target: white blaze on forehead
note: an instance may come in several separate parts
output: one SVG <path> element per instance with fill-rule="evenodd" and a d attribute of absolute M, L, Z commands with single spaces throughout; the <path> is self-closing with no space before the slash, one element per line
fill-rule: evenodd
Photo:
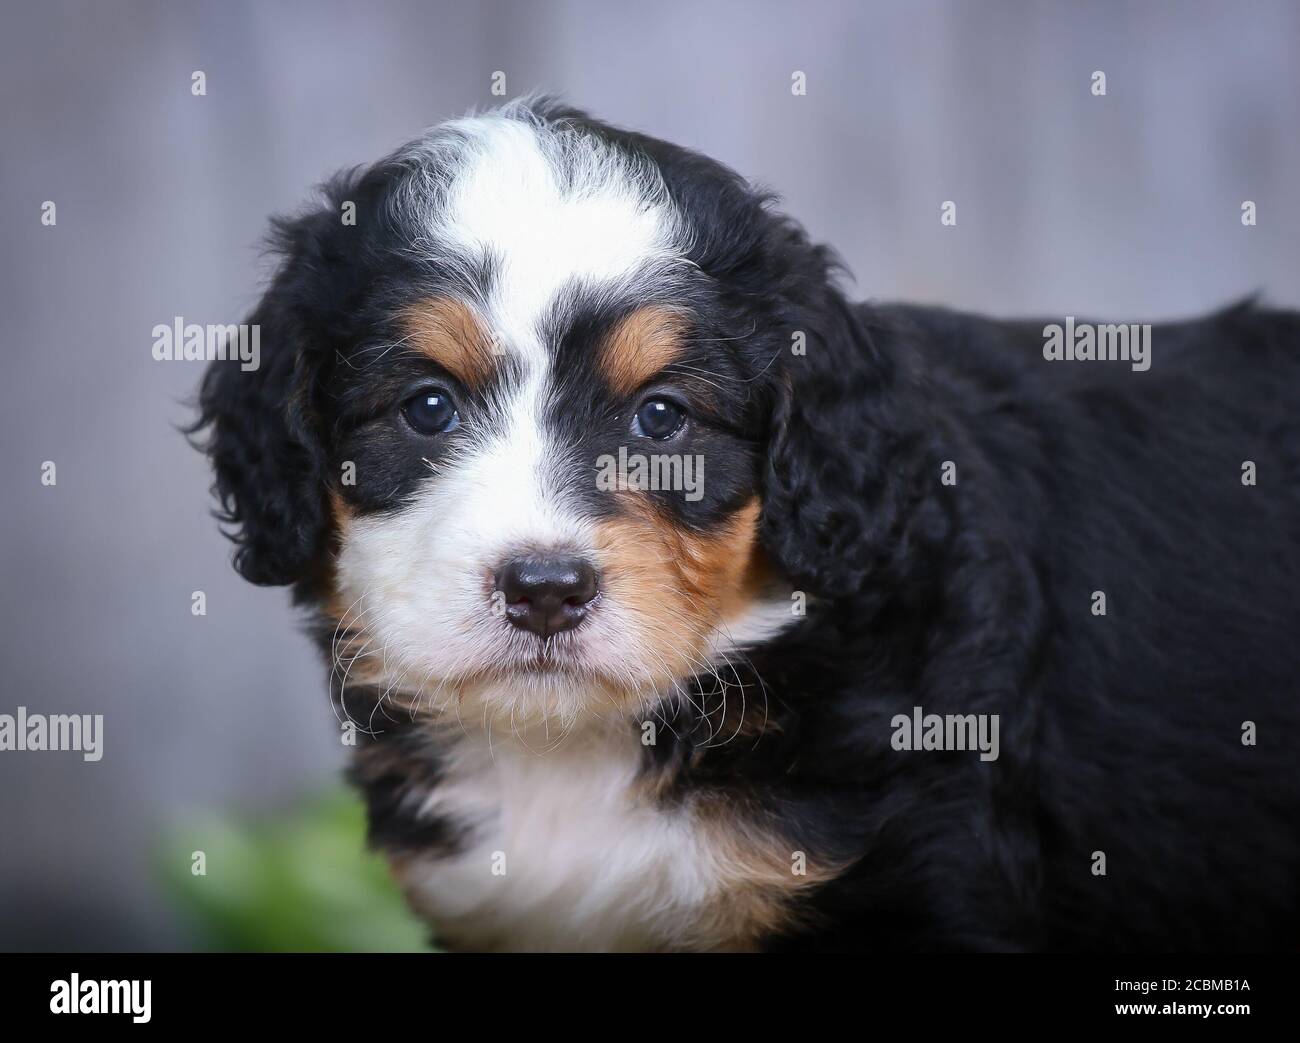
<path fill-rule="evenodd" d="M 543 548 L 568 546 L 577 549 L 587 546 L 591 537 L 584 523 L 568 506 L 559 478 L 565 470 L 561 449 L 547 440 L 541 413 L 544 403 L 544 390 L 540 376 L 532 376 L 503 401 L 491 435 L 455 464 L 448 477 L 446 495 L 452 502 L 443 506 L 457 517 L 465 542 L 507 551 L 528 545 Z"/>
<path fill-rule="evenodd" d="M 537 326 L 562 289 L 576 282 L 598 289 L 679 259 L 683 248 L 683 225 L 654 164 L 623 152 L 593 136 L 524 117 L 491 114 L 452 122 L 446 129 L 453 137 L 453 172 L 441 198 L 428 216 L 435 247 L 455 252 L 468 262 L 490 258 L 496 276 L 485 304 L 489 320 L 504 349 L 533 361 L 545 355 Z"/>

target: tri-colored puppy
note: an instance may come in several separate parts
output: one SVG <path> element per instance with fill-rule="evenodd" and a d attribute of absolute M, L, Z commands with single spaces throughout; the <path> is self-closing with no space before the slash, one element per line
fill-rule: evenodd
<path fill-rule="evenodd" d="M 363 734 L 353 773 L 369 804 L 372 838 L 445 945 L 479 949 L 1174 949 L 1294 947 L 1300 932 L 1300 679 L 1300 317 L 1243 305 L 1195 323 L 1154 327 L 1145 371 L 1121 361 L 1049 361 L 1043 323 L 1007 323 L 927 309 L 849 304 L 833 279 L 833 258 L 731 171 L 699 155 L 534 99 L 441 126 L 368 169 L 334 180 L 319 207 L 275 226 L 282 265 L 251 321 L 261 325 L 261 368 L 214 363 L 202 387 L 202 417 L 240 572 L 256 583 L 289 584 L 318 617 L 337 702 Z"/>

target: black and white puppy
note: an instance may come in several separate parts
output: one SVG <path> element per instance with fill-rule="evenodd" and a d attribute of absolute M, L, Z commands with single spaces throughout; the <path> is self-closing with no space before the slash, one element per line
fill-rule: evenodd
<path fill-rule="evenodd" d="M 935 309 L 849 303 L 835 282 L 833 257 L 728 168 L 682 148 L 603 124 L 555 102 L 531 100 L 441 126 L 368 169 L 335 179 L 319 207 L 275 226 L 282 265 L 250 322 L 261 325 L 261 368 L 214 362 L 202 386 L 202 419 L 239 570 L 257 584 L 290 584 L 317 621 L 337 703 L 362 732 L 352 775 L 368 801 L 372 840 L 444 945 L 471 949 L 1294 950 L 1300 933 L 1300 315 L 1247 305 L 1151 331 L 1143 368 L 1045 344 L 1044 323 L 997 321 Z"/>

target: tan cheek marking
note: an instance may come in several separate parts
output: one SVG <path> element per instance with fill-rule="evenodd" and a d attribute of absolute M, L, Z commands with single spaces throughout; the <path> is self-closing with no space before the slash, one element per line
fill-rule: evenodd
<path fill-rule="evenodd" d="M 714 856 L 721 894 L 699 926 L 698 947 L 733 951 L 757 949 L 764 938 L 807 922 L 796 900 L 801 893 L 832 880 L 846 869 L 846 865 L 819 863 L 809 852 L 780 835 L 778 825 L 761 826 L 761 813 L 755 809 L 736 806 L 734 798 L 719 795 L 704 798 L 697 807 L 698 826 Z M 799 865 L 803 873 L 795 873 L 797 852 L 804 856 Z"/>
<path fill-rule="evenodd" d="M 369 634 L 363 610 L 365 606 L 341 590 L 336 564 L 331 560 L 327 591 L 320 604 L 320 613 L 334 628 L 330 651 L 334 673 L 346 672 L 350 689 L 366 684 L 378 684 L 383 678 L 382 663 L 376 661 L 376 657 L 363 655 L 368 646 Z M 346 539 L 356 514 L 335 488 L 328 493 L 329 509 L 334 524 L 336 547 Z"/>
<path fill-rule="evenodd" d="M 410 345 L 442 366 L 469 388 L 482 387 L 490 378 L 497 365 L 491 339 L 473 311 L 466 303 L 446 298 L 434 298 L 407 308 L 403 318 Z"/>
<path fill-rule="evenodd" d="M 630 394 L 680 356 L 684 349 L 685 319 L 677 313 L 661 307 L 647 306 L 634 311 L 619 322 L 603 339 L 598 355 L 598 364 L 608 385 L 617 396 Z"/>
<path fill-rule="evenodd" d="M 336 488 L 330 488 L 328 496 L 331 516 L 337 531 L 340 535 L 346 532 L 354 516 L 353 510 Z"/>
<path fill-rule="evenodd" d="M 656 510 L 652 502 L 641 492 L 619 492 L 625 514 L 597 526 L 596 541 L 609 596 L 629 611 L 645 631 L 644 637 L 675 676 L 664 680 L 674 680 L 699 668 L 705 640 L 715 626 L 738 616 L 756 599 L 767 574 L 756 536 L 760 507 L 757 496 L 734 513 L 718 531 L 701 535 L 680 529 Z"/>
<path fill-rule="evenodd" d="M 333 524 L 335 548 L 339 547 L 346 538 L 354 516 L 354 512 L 337 489 L 331 488 L 328 492 L 329 511 Z M 323 615 L 336 623 L 343 617 L 348 607 L 339 586 L 339 581 L 334 557 L 330 556 L 328 592 L 320 606 Z"/>

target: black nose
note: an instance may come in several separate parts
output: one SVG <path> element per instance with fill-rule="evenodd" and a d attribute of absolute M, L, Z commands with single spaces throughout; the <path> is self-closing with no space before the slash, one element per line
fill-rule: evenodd
<path fill-rule="evenodd" d="M 582 558 L 575 556 L 522 556 L 506 562 L 496 575 L 496 589 L 504 595 L 506 616 L 516 626 L 545 638 L 578 625 L 598 591 L 598 577 L 595 569 Z"/>

